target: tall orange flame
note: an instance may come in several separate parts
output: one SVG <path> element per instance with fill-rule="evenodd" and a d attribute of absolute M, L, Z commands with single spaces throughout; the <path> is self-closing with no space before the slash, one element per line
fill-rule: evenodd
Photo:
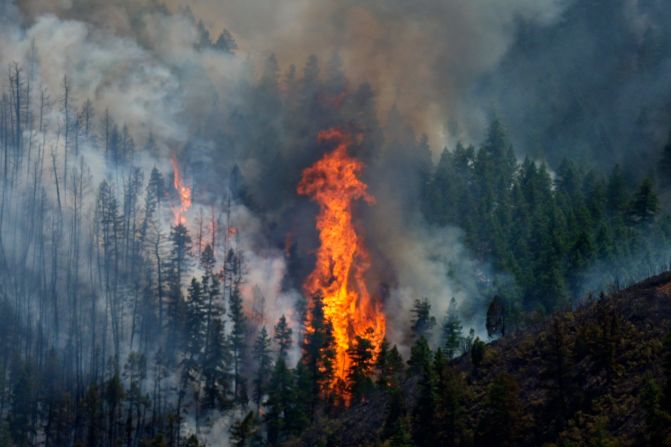
<path fill-rule="evenodd" d="M 336 347 L 336 378 L 346 382 L 351 360 L 348 351 L 357 336 L 369 339 L 377 351 L 384 337 L 385 329 L 385 320 L 379 299 L 373 299 L 367 290 L 364 275 L 369 266 L 369 256 L 362 239 L 357 233 L 352 222 L 352 201 L 362 199 L 368 203 L 373 203 L 374 199 L 367 191 L 367 185 L 357 176 L 364 166 L 361 162 L 348 154 L 348 147 L 351 143 L 350 135 L 342 130 L 335 128 L 319 132 L 318 141 L 334 141 L 338 144 L 333 152 L 327 154 L 313 165 L 305 169 L 297 189 L 299 194 L 308 195 L 320 205 L 316 226 L 320 239 L 315 268 L 305 281 L 304 288 L 310 299 L 319 293 L 323 300 L 325 317 L 332 323 Z M 311 328 L 309 320 L 306 325 L 309 332 Z"/>
<path fill-rule="evenodd" d="M 178 194 L 180 202 L 179 207 L 173 208 L 173 212 L 175 225 L 180 225 L 178 224 L 186 225 L 187 221 L 185 213 L 190 209 L 192 203 L 191 194 L 191 188 L 184 184 L 183 178 L 175 155 L 173 154 L 171 160 L 174 177 L 173 185 Z"/>

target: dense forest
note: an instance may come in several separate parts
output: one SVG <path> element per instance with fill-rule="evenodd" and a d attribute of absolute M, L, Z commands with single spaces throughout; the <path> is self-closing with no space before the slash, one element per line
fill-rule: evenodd
<path fill-rule="evenodd" d="M 529 5 L 512 5 L 512 19 L 488 32 L 511 41 L 489 71 L 476 73 L 466 49 L 452 49 L 465 66 L 463 73 L 453 66 L 432 66 L 439 73 L 458 72 L 475 78 L 468 89 L 455 73 L 454 85 L 475 95 L 435 106 L 431 94 L 405 86 L 429 111 L 480 101 L 495 104 L 484 113 L 462 110 L 464 123 L 445 113 L 439 117 L 452 129 L 444 140 L 399 90 L 390 104 L 387 90 L 377 72 L 351 69 L 359 49 L 340 48 L 302 56 L 299 67 L 266 50 L 258 61 L 249 47 L 257 42 L 220 26 L 215 28 L 194 4 L 118 1 L 108 5 L 0 0 L 0 446 L 591 446 L 670 445 L 671 435 L 671 308 L 669 307 L 671 141 L 667 105 L 633 86 L 654 84 L 667 63 L 664 22 L 671 8 L 643 1 L 634 26 L 626 4 L 623 13 L 589 33 L 584 26 L 612 6 L 609 2 L 576 1 L 545 16 Z M 565 78 L 551 80 L 559 97 L 576 85 L 581 92 L 601 79 L 622 87 L 607 102 L 601 94 L 587 95 L 576 105 L 557 100 L 553 109 L 519 104 L 497 90 L 516 76 L 520 60 L 530 80 L 545 79 L 543 48 L 560 53 Z M 582 84 L 557 33 L 568 30 L 605 51 L 592 79 Z M 370 15 L 395 24 L 434 19 L 409 13 L 400 4 Z M 608 28 L 627 25 L 628 43 L 605 41 Z M 594 106 L 599 110 L 597 131 L 581 122 Z M 632 114 L 610 139 L 603 130 Z M 491 17 L 473 5 L 472 17 Z"/>

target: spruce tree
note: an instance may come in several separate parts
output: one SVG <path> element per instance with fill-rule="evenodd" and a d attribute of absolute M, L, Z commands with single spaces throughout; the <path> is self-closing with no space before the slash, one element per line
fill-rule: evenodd
<path fill-rule="evenodd" d="M 350 369 L 348 373 L 349 389 L 351 394 L 352 402 L 359 402 L 365 399 L 373 389 L 372 371 L 373 367 L 374 348 L 371 342 L 366 338 L 361 336 L 357 336 L 353 344 L 348 351 L 351 361 Z"/>
<path fill-rule="evenodd" d="M 628 211 L 628 216 L 629 220 L 632 224 L 646 226 L 650 225 L 654 220 L 659 210 L 659 201 L 655 192 L 651 178 L 646 178 L 640 185 L 629 206 Z"/>
<path fill-rule="evenodd" d="M 278 347 L 279 357 L 286 359 L 288 353 L 291 348 L 292 342 L 292 338 L 293 330 L 289 326 L 285 316 L 282 315 L 275 326 L 274 331 L 274 335 L 273 337 L 276 342 Z"/>
<path fill-rule="evenodd" d="M 500 374 L 491 385 L 488 394 L 485 412 L 479 422 L 475 435 L 475 447 L 488 447 L 494 445 L 505 447 L 512 447 L 518 445 L 523 438 L 525 427 L 524 413 L 519 398 L 519 387 L 515 379 L 507 374 Z"/>
<path fill-rule="evenodd" d="M 232 376 L 230 369 L 232 361 L 232 356 L 230 345 L 226 339 L 224 325 L 220 319 L 216 318 L 212 322 L 211 328 L 208 332 L 208 348 L 204 355 L 201 368 L 204 382 L 202 405 L 205 409 L 224 408 L 229 407 L 229 396 L 232 392 L 231 382 Z"/>
<path fill-rule="evenodd" d="M 317 405 L 320 399 L 329 397 L 336 367 L 335 362 L 335 343 L 332 326 L 329 320 L 325 317 L 322 298 L 319 294 L 313 296 L 309 322 L 310 326 L 305 337 L 302 362 L 305 366 L 307 376 L 310 383 L 310 417 L 314 417 Z"/>
<path fill-rule="evenodd" d="M 272 366 L 271 355 L 271 341 L 264 326 L 257 337 L 253 347 L 253 355 L 256 365 L 256 369 L 254 379 L 253 397 L 257 407 L 257 411 L 260 408 L 263 396 L 267 393 L 267 385 Z"/>
<path fill-rule="evenodd" d="M 231 349 L 232 353 L 233 369 L 234 393 L 235 399 L 241 402 L 245 400 L 244 391 L 245 384 L 242 375 L 242 371 L 247 351 L 247 319 L 243 307 L 242 297 L 239 289 L 236 285 L 233 286 L 229 300 L 229 316 L 232 326 L 230 337 Z"/>
<path fill-rule="evenodd" d="M 425 297 L 423 300 L 416 299 L 413 306 L 412 313 L 414 314 L 412 326 L 411 327 L 412 333 L 415 338 L 428 337 L 436 322 L 435 317 L 431 316 L 431 305 Z"/>
<path fill-rule="evenodd" d="M 457 313 L 456 304 L 456 300 L 452 296 L 445 321 L 443 327 L 443 346 L 445 350 L 445 353 L 448 359 L 452 359 L 458 354 L 463 343 L 463 337 L 462 333 L 463 329 Z"/>
<path fill-rule="evenodd" d="M 283 356 L 279 356 L 274 366 L 268 387 L 268 399 L 266 403 L 267 410 L 265 417 L 268 441 L 272 445 L 278 445 L 286 439 L 291 425 L 291 418 L 294 412 L 294 398 L 293 377 L 290 370 L 288 369 Z"/>

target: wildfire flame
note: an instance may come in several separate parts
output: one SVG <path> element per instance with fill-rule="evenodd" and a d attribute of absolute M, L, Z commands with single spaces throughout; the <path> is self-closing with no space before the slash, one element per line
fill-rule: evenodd
<path fill-rule="evenodd" d="M 174 180 L 173 184 L 176 191 L 177 191 L 180 202 L 179 207 L 173 208 L 173 212 L 175 225 L 180 225 L 178 224 L 186 225 L 187 221 L 185 213 L 190 209 L 192 204 L 191 193 L 191 188 L 185 185 L 179 167 L 176 157 L 173 153 L 171 160 L 174 176 Z"/>
<path fill-rule="evenodd" d="M 325 317 L 332 323 L 336 347 L 336 378 L 346 382 L 351 362 L 348 351 L 358 335 L 372 342 L 376 353 L 384 337 L 385 329 L 385 320 L 379 299 L 373 299 L 367 290 L 364 275 L 370 264 L 368 253 L 352 222 L 352 201 L 362 199 L 368 203 L 373 203 L 374 199 L 367 191 L 367 185 L 357 176 L 364 166 L 361 162 L 347 153 L 351 140 L 350 135 L 342 130 L 334 128 L 319 133 L 318 141 L 336 141 L 337 147 L 313 165 L 305 169 L 297 189 L 298 193 L 309 196 L 319 204 L 320 209 L 316 224 L 319 234 L 320 241 L 315 268 L 305 281 L 304 288 L 310 299 L 318 294 L 322 297 Z M 306 321 L 307 331 L 311 330 L 310 321 Z"/>

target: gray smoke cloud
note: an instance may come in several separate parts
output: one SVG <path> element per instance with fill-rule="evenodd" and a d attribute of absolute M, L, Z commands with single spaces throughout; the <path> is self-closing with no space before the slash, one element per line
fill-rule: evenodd
<path fill-rule="evenodd" d="M 671 91 L 668 83 L 671 10 L 666 2 L 622 0 L 589 4 L 573 0 L 447 1 L 422 0 L 415 2 L 371 0 L 359 1 L 293 0 L 275 4 L 259 0 L 217 2 L 213 0 L 167 0 L 165 8 L 152 1 L 71 1 L 21 0 L 20 9 L 30 21 L 48 12 L 67 18 L 79 19 L 120 36 L 131 36 L 156 57 L 184 71 L 192 82 L 180 85 L 192 93 L 188 109 L 201 119 L 215 107 L 212 97 L 230 103 L 239 97 L 236 90 L 221 91 L 223 85 L 239 87 L 239 71 L 257 71 L 269 54 L 274 53 L 284 68 L 293 63 L 300 67 L 311 53 L 326 59 L 337 52 L 345 72 L 354 83 L 366 81 L 374 86 L 379 117 L 383 118 L 394 104 L 418 132 L 428 134 L 434 158 L 445 145 L 452 146 L 458 139 L 478 142 L 492 111 L 506 123 L 518 151 L 556 164 L 564 155 L 593 165 L 608 164 L 609 158 L 635 166 L 640 173 L 650 168 L 648 161 L 666 141 L 671 115 Z M 227 28 L 239 43 L 239 59 L 250 63 L 221 73 L 221 61 L 204 51 L 192 52 L 192 45 L 199 35 L 187 16 L 196 17 L 214 37 Z M 178 15 L 166 15 L 166 8 Z"/>
<path fill-rule="evenodd" d="M 342 60 L 344 71 L 356 82 L 371 82 L 376 92 L 379 109 L 384 115 L 395 103 L 420 132 L 428 134 L 436 151 L 456 137 L 478 138 L 486 121 L 486 113 L 468 106 L 466 98 L 475 80 L 498 63 L 513 42 L 516 23 L 520 20 L 546 25 L 557 19 L 566 2 L 561 0 L 491 2 L 487 0 L 464 1 L 443 1 L 423 0 L 415 2 L 371 0 L 361 1 L 312 1 L 298 0 L 273 4 L 261 0 L 222 2 L 201 0 L 189 3 L 192 10 L 213 30 L 219 30 L 223 25 L 235 34 L 244 49 L 257 58 L 273 53 L 284 63 L 302 64 L 309 54 L 328 55 L 337 51 Z M 450 122 L 460 123 L 457 135 L 450 134 L 446 124 Z"/>
<path fill-rule="evenodd" d="M 374 87 L 379 108 L 383 114 L 396 103 L 405 116 L 419 131 L 428 134 L 436 151 L 456 138 L 479 138 L 487 118 L 487 111 L 468 103 L 469 93 L 478 77 L 496 66 L 514 41 L 516 24 L 521 20 L 543 26 L 553 23 L 560 15 L 567 1 L 559 0 L 492 2 L 488 0 L 462 1 L 443 1 L 423 0 L 416 2 L 369 0 L 364 1 L 294 0 L 273 4 L 262 0 L 220 2 L 211 0 L 186 1 L 170 0 L 166 3 L 173 12 L 182 11 L 186 8 L 216 36 L 225 28 L 232 32 L 239 44 L 242 54 L 258 66 L 272 52 L 283 65 L 302 65 L 311 53 L 327 58 L 335 52 L 341 56 L 344 72 L 355 82 L 370 82 Z M 146 9 L 158 7 L 151 1 L 135 2 L 120 0 L 114 2 L 23 0 L 20 7 L 28 16 L 36 17 L 49 11 L 63 17 L 79 18 L 120 35 L 133 35 L 167 60 L 176 56 L 184 64 L 188 63 L 188 52 L 178 52 L 185 35 L 195 31 L 180 27 L 179 20 L 162 18 L 169 21 L 166 35 L 159 32 L 160 23 L 147 17 Z"/>

